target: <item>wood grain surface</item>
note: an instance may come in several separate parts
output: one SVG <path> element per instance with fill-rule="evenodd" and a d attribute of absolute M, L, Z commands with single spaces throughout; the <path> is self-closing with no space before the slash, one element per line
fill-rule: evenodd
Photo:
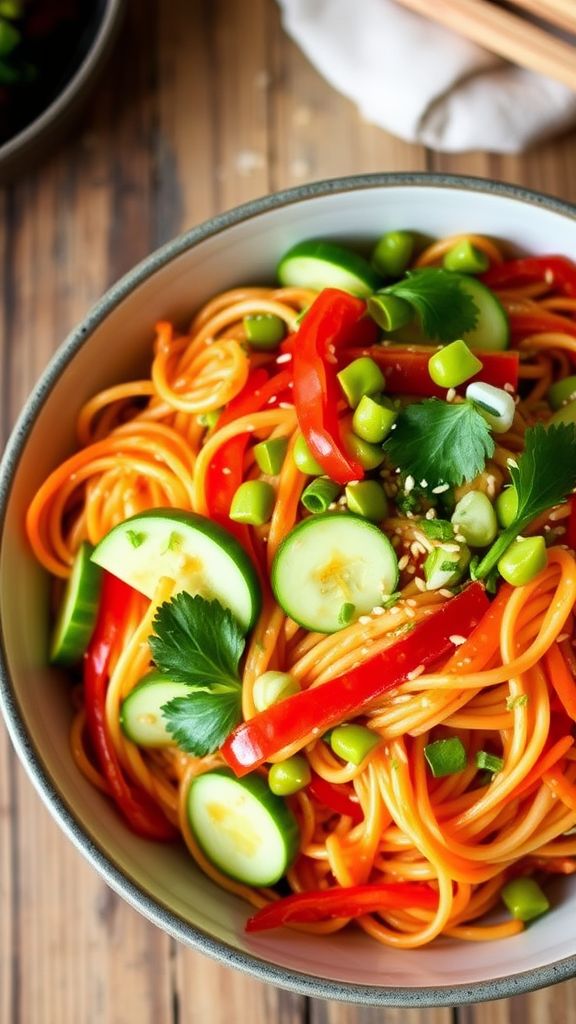
<path fill-rule="evenodd" d="M 315 179 L 360 172 L 427 169 L 489 176 L 520 183 L 576 201 L 576 135 L 565 137 L 518 158 L 486 155 L 445 156 L 403 143 L 364 122 L 353 107 L 323 82 L 283 32 L 274 0 L 133 0 L 121 41 L 97 91 L 69 140 L 46 162 L 0 194 L 0 292 L 1 428 L 5 437 L 30 387 L 60 341 L 110 283 L 162 242 L 216 212 L 269 191 Z M 33 790 L 0 727 L 0 1024 L 259 1024 L 456 1024 L 542 1024 L 547 1021 L 576 1024 L 576 982 L 528 996 L 460 1010 L 373 1010 L 305 1000 L 228 971 L 168 939 L 111 892 L 56 827 Z"/>

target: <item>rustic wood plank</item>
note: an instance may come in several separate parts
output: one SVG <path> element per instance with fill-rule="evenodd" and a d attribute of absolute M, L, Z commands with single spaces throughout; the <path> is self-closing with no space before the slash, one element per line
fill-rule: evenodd
<path fill-rule="evenodd" d="M 311 1006 L 310 1024 L 449 1024 L 452 1020 L 452 1010 L 440 1008 L 419 1010 L 415 1009 L 382 1008 L 370 1007 L 358 1007 L 351 1005 L 313 1000 Z"/>

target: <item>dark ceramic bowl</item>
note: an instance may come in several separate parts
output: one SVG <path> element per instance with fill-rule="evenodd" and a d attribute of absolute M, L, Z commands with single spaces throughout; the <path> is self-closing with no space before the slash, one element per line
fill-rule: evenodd
<path fill-rule="evenodd" d="M 120 27 L 125 8 L 125 0 L 96 0 L 93 12 L 78 37 L 77 48 L 70 53 L 68 58 L 69 70 L 63 74 L 63 85 L 39 114 L 16 134 L 0 145 L 0 184 L 7 183 L 29 168 L 31 164 L 56 143 L 63 135 L 90 91 L 110 52 Z"/>
<path fill-rule="evenodd" d="M 160 319 L 183 320 L 212 294 L 238 284 L 269 280 L 279 256 L 296 240 L 316 236 L 369 240 L 392 228 L 407 227 L 438 236 L 468 230 L 508 239 L 525 252 L 563 252 L 576 259 L 576 208 L 514 187 L 472 179 L 419 175 L 372 175 L 305 186 L 253 202 L 199 226 L 151 256 L 112 288 L 64 343 L 32 393 L 10 441 L 0 471 L 0 525 L 1 698 L 8 728 L 20 758 L 59 825 L 117 893 L 159 926 L 188 945 L 259 978 L 305 994 L 360 1003 L 403 1006 L 452 1005 L 513 995 L 576 975 L 576 889 L 570 879 L 556 896 L 553 910 L 516 938 L 476 944 L 442 939 L 425 948 L 405 951 L 385 948 L 354 929 L 321 938 L 282 929 L 249 937 L 244 933 L 247 905 L 203 877 L 183 847 L 148 843 L 128 831 L 109 802 L 78 773 L 69 753 L 68 737 L 71 715 L 67 683 L 47 666 L 48 581 L 27 547 L 23 527 L 25 511 L 39 483 L 73 446 L 73 424 L 80 405 L 96 391 L 128 376 L 149 350 L 153 324 Z"/>

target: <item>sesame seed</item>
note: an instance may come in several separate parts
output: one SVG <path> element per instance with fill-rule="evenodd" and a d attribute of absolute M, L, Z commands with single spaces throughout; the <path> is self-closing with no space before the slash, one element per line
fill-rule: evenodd
<path fill-rule="evenodd" d="M 567 633 L 561 633 L 557 638 L 555 642 L 560 643 L 569 639 L 570 639 L 570 635 Z"/>
<path fill-rule="evenodd" d="M 409 556 L 406 554 L 399 560 L 398 567 L 399 571 L 404 569 L 408 566 L 409 562 Z"/>
<path fill-rule="evenodd" d="M 417 603 L 415 599 L 411 598 L 406 598 L 405 603 L 408 607 L 413 608 L 417 606 Z"/>
<path fill-rule="evenodd" d="M 420 482 L 420 487 L 424 489 L 428 487 L 428 483 L 426 479 L 422 479 Z"/>
<path fill-rule="evenodd" d="M 549 516 L 550 521 L 555 522 L 564 518 L 568 515 L 568 508 L 560 508 L 551 512 Z"/>
<path fill-rule="evenodd" d="M 419 591 L 422 592 L 426 590 L 426 586 L 425 582 L 422 578 L 418 577 L 414 578 L 414 583 Z"/>
<path fill-rule="evenodd" d="M 224 467 L 222 470 L 222 474 L 225 475 L 231 475 L 232 471 L 230 467 Z"/>
<path fill-rule="evenodd" d="M 404 487 L 405 493 L 410 493 L 413 489 L 415 485 L 415 481 L 413 476 L 409 475 L 406 478 Z"/>
<path fill-rule="evenodd" d="M 460 549 L 458 544 L 443 543 L 438 546 L 443 550 L 448 553 L 459 553 Z"/>
<path fill-rule="evenodd" d="M 455 388 L 451 387 L 453 388 L 449 388 L 446 394 L 446 400 L 448 403 L 453 402 L 456 396 L 456 392 Z"/>
<path fill-rule="evenodd" d="M 455 646 L 459 646 L 465 643 L 466 638 L 464 636 L 456 634 L 452 634 L 454 635 L 449 636 L 449 641 Z"/>
<path fill-rule="evenodd" d="M 376 616 L 380 616 L 384 614 L 385 614 L 385 610 L 383 607 L 379 606 L 375 606 L 371 611 L 371 615 Z"/>
<path fill-rule="evenodd" d="M 449 488 L 449 483 L 444 483 L 439 485 L 432 489 L 432 494 L 440 494 L 446 492 Z"/>
<path fill-rule="evenodd" d="M 429 508 L 431 509 L 428 509 L 425 515 L 426 520 L 432 520 L 436 518 L 436 510 L 433 508 Z"/>
<path fill-rule="evenodd" d="M 411 574 L 415 574 L 416 572 L 416 567 L 413 565 L 409 565 L 407 568 L 407 573 Z"/>
<path fill-rule="evenodd" d="M 399 614 L 401 610 L 397 605 L 393 606 L 390 610 L 390 614 L 395 615 Z"/>
<path fill-rule="evenodd" d="M 422 663 L 413 670 L 407 674 L 406 679 L 410 681 L 414 680 L 424 672 L 425 667 Z"/>
<path fill-rule="evenodd" d="M 513 385 L 510 383 L 505 383 L 504 386 L 504 390 L 509 393 L 514 393 L 515 389 Z"/>
<path fill-rule="evenodd" d="M 408 607 L 404 609 L 405 614 L 407 618 L 411 619 L 415 618 L 416 613 L 415 612 L 413 608 L 409 607 Z"/>
<path fill-rule="evenodd" d="M 441 588 L 438 592 L 441 596 L 448 598 L 450 598 L 453 596 L 451 591 L 449 589 L 445 588 Z"/>
<path fill-rule="evenodd" d="M 545 271 L 544 278 L 547 284 L 553 284 L 555 279 L 554 274 L 554 273 L 551 268 L 549 268 Z"/>
<path fill-rule="evenodd" d="M 292 353 L 283 353 L 277 357 L 276 362 L 279 366 L 280 365 L 290 362 L 292 359 Z"/>
<path fill-rule="evenodd" d="M 518 469 L 518 464 L 516 460 L 512 458 L 508 458 L 507 461 L 507 466 L 513 468 Z"/>
<path fill-rule="evenodd" d="M 358 622 L 362 625 L 366 625 L 370 623 L 371 621 L 371 617 L 367 615 L 363 615 L 358 618 Z"/>
<path fill-rule="evenodd" d="M 455 540 L 459 542 L 460 543 L 465 543 L 466 539 L 462 534 L 456 533 L 455 536 Z"/>
<path fill-rule="evenodd" d="M 292 403 L 288 403 L 288 402 L 283 401 L 279 403 L 279 408 L 284 410 L 288 409 L 292 409 L 293 407 Z"/>

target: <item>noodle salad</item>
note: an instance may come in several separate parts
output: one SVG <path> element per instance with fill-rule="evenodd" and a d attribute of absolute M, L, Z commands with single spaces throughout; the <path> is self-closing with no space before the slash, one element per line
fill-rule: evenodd
<path fill-rule="evenodd" d="M 279 262 L 277 285 L 239 287 L 211 298 L 182 333 L 168 321 L 157 324 L 149 377 L 117 384 L 95 395 L 78 413 L 76 451 L 50 474 L 29 505 L 25 527 L 33 552 L 54 579 L 55 616 L 49 657 L 74 679 L 71 750 L 79 770 L 114 803 L 129 827 L 148 840 L 184 841 L 199 867 L 219 885 L 253 906 L 248 932 L 288 925 L 325 934 L 355 925 L 385 945 L 413 949 L 443 935 L 470 941 L 514 935 L 549 908 L 548 877 L 576 872 L 576 660 L 573 613 L 576 591 L 576 264 L 561 256 L 510 257 L 486 236 L 460 235 L 425 245 L 410 231 L 391 231 L 377 242 L 370 258 L 329 241 L 309 240 L 294 246 Z"/>

